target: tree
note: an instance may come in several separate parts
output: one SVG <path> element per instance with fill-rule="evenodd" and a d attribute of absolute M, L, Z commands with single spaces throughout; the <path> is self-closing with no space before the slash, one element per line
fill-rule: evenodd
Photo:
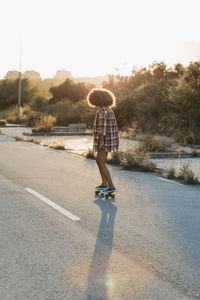
<path fill-rule="evenodd" d="M 50 103 L 56 103 L 60 101 L 65 98 L 67 98 L 73 101 L 73 102 L 77 102 L 80 100 L 85 98 L 89 91 L 90 87 L 88 84 L 88 86 L 83 83 L 74 83 L 74 81 L 70 79 L 66 79 L 63 83 L 56 87 L 51 87 L 49 90 L 50 92 L 53 96 L 54 97 L 50 99 Z"/>
<path fill-rule="evenodd" d="M 72 78 L 72 73 L 70 71 L 64 70 L 58 70 L 55 75 L 54 78 L 62 79 L 71 78 Z"/>
<path fill-rule="evenodd" d="M 19 72 L 15 70 L 11 71 L 8 71 L 5 77 L 5 79 L 10 80 L 15 80 L 19 78 Z"/>
<path fill-rule="evenodd" d="M 23 77 L 28 79 L 29 80 L 41 80 L 40 73 L 33 70 L 27 70 L 29 71 L 25 71 L 23 75 Z"/>
<path fill-rule="evenodd" d="M 18 104 L 18 92 L 19 80 L 10 80 L 4 79 L 0 81 L 0 108 L 3 109 L 8 108 L 12 106 L 14 106 Z M 22 103 L 21 101 L 22 106 L 27 103 L 30 103 L 33 99 L 34 97 L 37 93 L 37 89 L 31 87 L 29 81 L 26 79 L 22 79 L 22 83 L 21 81 L 22 87 L 22 98 L 21 96 Z"/>

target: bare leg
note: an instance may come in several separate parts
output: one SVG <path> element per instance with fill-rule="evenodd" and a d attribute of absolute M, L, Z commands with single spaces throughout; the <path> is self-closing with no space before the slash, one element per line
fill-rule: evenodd
<path fill-rule="evenodd" d="M 101 162 L 102 161 L 106 160 L 106 157 L 103 157 L 100 153 L 100 151 L 97 152 L 96 162 L 99 168 L 100 173 L 102 180 L 102 185 L 107 186 L 108 184 L 108 183 L 100 166 Z M 104 163 L 105 165 L 105 162 Z"/>
<path fill-rule="evenodd" d="M 109 187 L 113 188 L 114 186 L 111 178 L 110 173 L 105 164 L 106 163 L 106 159 L 108 154 L 105 150 L 101 150 L 97 152 L 96 162 L 97 162 L 102 179 L 102 181 L 103 185 L 107 185 L 108 182 Z"/>

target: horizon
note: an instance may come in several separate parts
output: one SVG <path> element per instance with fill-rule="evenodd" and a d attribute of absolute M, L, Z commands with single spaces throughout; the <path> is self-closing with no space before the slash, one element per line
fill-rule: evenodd
<path fill-rule="evenodd" d="M 1 67 L 0 78 L 3 79 L 8 71 L 19 70 L 20 46 L 22 53 L 22 73 L 27 70 L 34 70 L 40 73 L 42 79 L 53 78 L 57 70 L 66 70 L 71 72 L 74 78 L 104 76 L 110 74 L 130 75 L 133 67 L 147 67 L 154 62 L 164 61 L 169 68 L 179 62 L 185 66 L 191 61 L 200 60 L 200 38 L 199 34 L 200 22 L 198 15 L 200 4 L 199 0 L 171 0 L 165 1 L 153 0 L 149 1 L 145 0 L 135 1 L 128 0 L 110 1 L 87 0 L 83 1 L 78 0 L 68 3 L 64 0 L 54 1 L 40 0 L 30 1 L 21 0 L 16 3 L 9 0 L 2 4 L 3 15 L 0 22 L 3 29 L 0 62 Z"/>

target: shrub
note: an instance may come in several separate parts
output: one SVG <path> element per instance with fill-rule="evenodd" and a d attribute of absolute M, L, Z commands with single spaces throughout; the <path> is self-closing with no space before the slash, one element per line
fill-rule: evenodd
<path fill-rule="evenodd" d="M 89 148 L 86 152 L 85 151 L 83 155 L 87 158 L 92 159 L 96 159 L 96 157 L 95 152 L 91 149 Z"/>
<path fill-rule="evenodd" d="M 66 150 L 65 144 L 63 140 L 48 140 L 50 141 L 46 141 L 42 142 L 43 147 L 44 146 L 48 146 L 46 147 L 52 148 L 58 150 Z"/>
<path fill-rule="evenodd" d="M 144 152 L 167 152 L 167 148 L 165 144 L 162 140 L 156 139 L 150 135 L 146 134 L 139 143 L 138 150 Z"/>
<path fill-rule="evenodd" d="M 169 179 L 174 179 L 175 177 L 175 171 L 174 167 L 172 167 L 168 170 L 167 177 Z"/>
<path fill-rule="evenodd" d="M 7 124 L 6 120 L 0 120 L 0 126 L 2 126 L 2 127 L 7 125 Z"/>
<path fill-rule="evenodd" d="M 185 181 L 184 182 L 184 183 L 189 184 L 198 184 L 199 182 L 199 181 L 194 172 L 190 167 L 189 162 L 183 164 L 182 165 L 179 170 L 178 177 L 179 178 Z"/>
<path fill-rule="evenodd" d="M 11 107 L 11 108 L 7 110 L 7 116 L 6 118 L 7 122 L 12 123 L 20 124 L 25 123 L 26 119 L 26 118 L 23 113 L 23 109 L 21 106 L 20 113 L 20 117 L 18 114 L 18 106 L 14 106 L 16 107 Z"/>
<path fill-rule="evenodd" d="M 38 121 L 39 121 L 42 116 L 43 116 L 41 112 L 35 111 L 32 110 L 30 106 L 26 106 L 23 110 L 23 117 L 26 125 L 32 127 L 32 126 L 34 127 Z"/>
<path fill-rule="evenodd" d="M 31 109 L 35 111 L 39 111 L 43 109 L 47 103 L 47 99 L 44 97 L 40 96 L 36 96 L 32 101 L 30 104 Z"/>
<path fill-rule="evenodd" d="M 135 152 L 132 150 L 128 150 L 123 153 L 123 157 L 120 164 L 123 167 L 121 168 L 129 169 L 133 169 L 138 171 L 153 172 L 154 172 L 156 168 L 156 164 L 150 161 L 148 156 L 144 153 L 140 152 Z"/>
<path fill-rule="evenodd" d="M 56 121 L 56 118 L 51 115 L 43 115 L 43 117 L 42 115 L 36 123 L 35 126 L 32 130 L 32 132 L 52 132 L 53 130 L 53 126 Z"/>
<path fill-rule="evenodd" d="M 36 144 L 40 144 L 42 142 L 36 139 L 32 138 L 33 139 L 29 139 L 25 140 L 28 142 L 32 142 Z"/>
<path fill-rule="evenodd" d="M 118 151 L 116 152 L 112 152 L 110 156 L 107 161 L 108 163 L 115 164 L 120 164 L 123 156 L 123 152 L 122 151 Z"/>
<path fill-rule="evenodd" d="M 24 141 L 24 138 L 19 136 L 14 136 L 15 140 L 18 141 Z"/>
<path fill-rule="evenodd" d="M 199 157 L 200 155 L 195 149 L 193 152 L 192 150 L 192 157 Z"/>

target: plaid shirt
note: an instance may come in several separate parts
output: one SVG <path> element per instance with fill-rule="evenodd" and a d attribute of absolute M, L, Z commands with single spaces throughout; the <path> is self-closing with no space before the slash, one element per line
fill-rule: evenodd
<path fill-rule="evenodd" d="M 114 152 L 118 151 L 119 143 L 118 129 L 116 119 L 114 113 L 111 108 L 108 108 L 104 107 L 102 108 L 97 110 L 94 125 L 93 131 L 94 137 L 93 149 L 96 153 L 98 149 L 99 135 L 101 133 L 104 137 L 104 150 L 107 152 Z"/>

